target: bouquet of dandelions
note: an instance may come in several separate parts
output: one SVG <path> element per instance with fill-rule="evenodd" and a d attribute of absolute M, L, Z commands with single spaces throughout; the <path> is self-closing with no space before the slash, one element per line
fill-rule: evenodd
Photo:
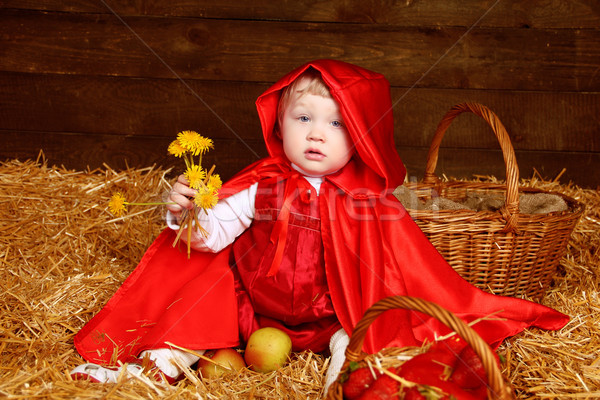
<path fill-rule="evenodd" d="M 183 131 L 178 133 L 177 137 L 168 147 L 169 154 L 184 159 L 186 167 L 184 174 L 189 183 L 190 187 L 198 191 L 193 199 L 194 207 L 190 210 L 183 210 L 181 218 L 181 227 L 172 245 L 177 246 L 183 232 L 187 232 L 187 253 L 189 258 L 191 253 L 190 242 L 194 227 L 201 235 L 206 236 L 207 232 L 200 224 L 197 217 L 199 211 L 205 212 L 216 205 L 218 201 L 218 192 L 222 184 L 219 174 L 214 174 L 214 164 L 209 171 L 202 167 L 202 157 L 209 149 L 213 148 L 213 141 L 200 135 L 194 131 Z M 162 205 L 175 203 L 137 203 L 127 202 L 123 194 L 119 192 L 113 195 L 109 203 L 109 211 L 119 218 L 126 211 L 126 205 Z"/>

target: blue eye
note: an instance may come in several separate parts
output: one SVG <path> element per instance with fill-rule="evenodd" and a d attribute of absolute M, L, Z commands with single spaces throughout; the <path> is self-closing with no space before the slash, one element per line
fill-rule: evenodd
<path fill-rule="evenodd" d="M 337 121 L 332 121 L 332 126 L 336 128 L 340 128 L 344 126 L 342 122 L 335 120 Z"/>
<path fill-rule="evenodd" d="M 303 122 L 307 122 L 309 121 L 309 117 L 307 116 L 301 116 L 297 119 L 299 119 L 299 121 Z"/>

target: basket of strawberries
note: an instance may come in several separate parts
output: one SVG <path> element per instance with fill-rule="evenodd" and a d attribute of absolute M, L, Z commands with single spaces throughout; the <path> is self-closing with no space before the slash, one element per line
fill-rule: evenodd
<path fill-rule="evenodd" d="M 438 305 L 419 298 L 404 296 L 392 296 L 380 300 L 368 309 L 353 330 L 346 352 L 346 360 L 337 379 L 331 386 L 327 394 L 327 400 L 408 399 L 445 399 L 468 400 L 479 399 L 502 400 L 515 399 L 514 391 L 505 380 L 499 368 L 499 360 L 497 355 L 481 337 L 468 325 L 449 311 Z M 435 318 L 452 330 L 455 334 L 420 347 L 394 348 L 386 348 L 375 354 L 368 354 L 362 351 L 363 344 L 367 330 L 374 320 L 382 313 L 391 309 L 405 309 L 417 311 Z"/>

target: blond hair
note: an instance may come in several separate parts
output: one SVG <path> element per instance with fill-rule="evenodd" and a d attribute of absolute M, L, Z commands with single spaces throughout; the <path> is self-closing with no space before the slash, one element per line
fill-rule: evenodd
<path fill-rule="evenodd" d="M 295 96 L 301 97 L 307 94 L 317 95 L 322 97 L 331 98 L 329 87 L 325 84 L 319 71 L 312 68 L 309 68 L 300 75 L 288 86 L 284 89 L 281 95 L 278 106 L 278 122 L 280 122 L 286 109 Z M 300 84 L 308 79 L 308 85 L 300 90 L 297 89 Z"/>

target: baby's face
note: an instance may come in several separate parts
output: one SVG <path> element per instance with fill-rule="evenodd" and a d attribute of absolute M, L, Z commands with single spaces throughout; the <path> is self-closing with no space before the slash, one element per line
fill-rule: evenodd
<path fill-rule="evenodd" d="M 352 157 L 354 150 L 353 144 L 342 120 L 338 105 L 333 99 L 311 94 L 305 94 L 293 97 L 283 114 L 281 122 L 281 132 L 285 154 L 289 160 L 307 173 L 313 175 L 326 175 L 341 169 Z"/>

